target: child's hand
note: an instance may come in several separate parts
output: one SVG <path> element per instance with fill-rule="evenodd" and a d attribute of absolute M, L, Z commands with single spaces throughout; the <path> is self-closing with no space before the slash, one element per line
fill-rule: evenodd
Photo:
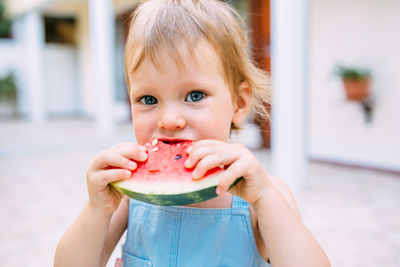
<path fill-rule="evenodd" d="M 213 140 L 202 140 L 196 142 L 193 146 L 188 148 L 189 157 L 185 163 L 185 167 L 190 168 L 196 166 L 193 175 L 193 179 L 200 179 L 208 170 L 222 165 L 226 168 L 217 187 L 217 194 L 220 195 L 226 192 L 231 184 L 239 177 L 245 178 L 229 191 L 245 200 L 251 204 L 253 204 L 260 200 L 264 189 L 271 183 L 259 162 L 255 157 L 244 145 L 238 144 L 229 144 L 221 141 Z"/>
<path fill-rule="evenodd" d="M 128 178 L 131 176 L 131 172 L 137 168 L 137 161 L 145 161 L 147 158 L 147 148 L 133 143 L 124 143 L 115 146 L 98 154 L 92 160 L 87 171 L 87 182 L 89 197 L 89 203 L 91 207 L 99 210 L 107 214 L 111 214 L 118 208 L 122 195 L 113 187 L 109 183 L 119 180 Z"/>

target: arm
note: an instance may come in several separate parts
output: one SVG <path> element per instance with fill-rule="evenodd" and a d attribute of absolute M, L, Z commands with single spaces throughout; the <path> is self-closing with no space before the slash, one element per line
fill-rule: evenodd
<path fill-rule="evenodd" d="M 299 210 L 295 199 L 289 188 L 282 181 L 275 177 L 269 176 L 272 183 L 280 193 L 293 211 L 299 219 L 301 218 Z M 258 250 L 261 255 L 265 260 L 270 262 L 270 258 L 263 239 L 260 233 L 260 230 L 258 224 L 257 215 L 255 212 L 254 207 L 250 204 L 249 209 L 251 218 L 252 226 Z"/>
<path fill-rule="evenodd" d="M 128 197 L 124 197 L 121 202 L 120 206 L 117 210 L 113 215 L 110 224 L 109 231 L 108 231 L 104 245 L 103 253 L 102 262 L 101 266 L 105 266 L 107 263 L 115 247 L 119 241 L 122 235 L 127 227 L 128 221 L 129 199 Z"/>
<path fill-rule="evenodd" d="M 225 169 L 217 188 L 217 194 L 221 195 L 228 191 L 242 198 L 251 204 L 251 208 L 254 212 L 256 219 L 254 220 L 258 230 L 255 235 L 259 234 L 257 245 L 262 255 L 269 258 L 273 266 L 294 266 L 321 267 L 330 266 L 329 260 L 320 246 L 302 222 L 292 194 L 288 188 L 279 180 L 267 176 L 262 167 L 254 156 L 247 148 L 240 144 L 229 144 L 214 140 L 201 140 L 188 149 L 189 157 L 185 167 L 195 167 L 194 179 L 199 179 L 210 169 L 223 165 Z M 234 187 L 229 190 L 230 185 L 235 181 L 237 177 L 245 178 Z"/>
<path fill-rule="evenodd" d="M 293 195 L 284 183 L 276 178 L 267 178 L 272 182 L 265 188 L 261 199 L 252 205 L 257 221 L 258 229 L 260 233 L 264 250 L 261 254 L 265 255 L 268 251 L 268 256 L 272 265 L 281 266 L 330 266 L 329 260 L 320 246 L 309 231 L 303 224 L 295 201 Z"/>
<path fill-rule="evenodd" d="M 70 266 L 105 266 L 115 246 L 126 227 L 127 215 L 127 206 L 126 201 L 122 201 L 120 207 L 112 216 L 98 212 L 87 203 L 85 205 L 76 219 L 64 234 L 58 244 L 56 251 L 54 265 L 55 267 Z"/>
<path fill-rule="evenodd" d="M 87 183 L 89 199 L 78 216 L 62 237 L 58 244 L 55 255 L 54 267 L 71 266 L 105 266 L 109 257 L 127 225 L 128 207 L 128 198 L 122 198 L 122 195 L 108 183 L 115 181 L 131 177 L 131 171 L 135 170 L 137 166 L 137 161 L 143 161 L 147 159 L 146 148 L 135 144 L 124 143 L 116 146 L 97 155 L 91 162 L 87 172 Z"/>

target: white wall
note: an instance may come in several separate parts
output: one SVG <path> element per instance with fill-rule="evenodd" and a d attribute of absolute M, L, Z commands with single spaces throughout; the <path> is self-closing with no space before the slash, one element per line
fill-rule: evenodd
<path fill-rule="evenodd" d="M 78 73 L 77 77 L 79 90 L 80 106 L 80 110 L 85 117 L 93 118 L 95 116 L 96 108 L 96 102 L 97 92 L 92 80 L 96 78 L 92 75 L 91 57 L 89 33 L 88 8 L 87 1 L 77 2 L 59 2 L 55 1 L 46 7 L 46 14 L 54 16 L 75 16 L 77 20 L 76 37 L 78 41 L 76 47 L 78 58 Z M 116 120 L 119 121 L 123 121 L 129 118 L 129 107 L 126 106 L 126 101 L 115 101 L 114 105 Z M 130 0 L 118 0 L 113 2 L 115 7 L 120 13 L 124 10 L 128 10 L 137 2 Z M 122 53 L 122 50 L 118 50 L 117 53 Z"/>
<path fill-rule="evenodd" d="M 4 39 L 0 38 L 0 78 L 3 78 L 10 73 L 14 73 L 14 77 L 17 78 L 19 70 L 18 50 L 14 40 Z M 14 111 L 7 105 L 1 102 L 0 107 L 0 117 L 5 116 L 11 116 Z"/>
<path fill-rule="evenodd" d="M 19 54 L 20 50 L 18 45 L 15 40 L 11 39 L 4 39 L 0 38 L 0 77 L 3 77 L 11 72 L 18 72 L 20 67 L 20 58 Z"/>
<path fill-rule="evenodd" d="M 0 77 L 3 77 L 11 72 L 14 73 L 18 89 L 17 108 L 19 115 L 26 115 L 28 111 L 26 101 L 27 96 L 27 92 L 23 90 L 24 79 L 23 74 L 23 52 L 21 47 L 18 42 L 17 38 L 9 39 L 0 39 Z"/>
<path fill-rule="evenodd" d="M 18 47 L 16 46 L 16 42 L 11 39 L 4 39 L 0 38 L 0 76 L 3 76 L 9 73 L 12 69 L 16 69 L 18 65 Z"/>
<path fill-rule="evenodd" d="M 53 44 L 46 44 L 44 51 L 44 75 L 45 97 L 44 101 L 47 113 L 51 117 L 70 116 L 79 114 L 80 103 L 78 79 L 78 66 L 77 53 L 75 48 L 67 45 Z"/>
<path fill-rule="evenodd" d="M 46 45 L 44 52 L 44 66 L 45 106 L 46 113 L 51 116 L 69 115 L 76 114 L 79 110 L 79 103 L 77 79 L 77 61 L 75 49 L 59 45 Z M 3 77 L 11 72 L 15 74 L 18 90 L 18 100 L 19 114 L 25 116 L 30 111 L 26 108 L 29 103 L 25 85 L 26 79 L 23 72 L 24 64 L 23 51 L 20 46 L 16 41 L 0 39 L 0 77 Z"/>
<path fill-rule="evenodd" d="M 400 171 L 400 99 L 400 33 L 399 29 L 400 21 L 400 0 L 355 0 L 351 1 L 343 0 L 311 0 L 310 41 L 310 85 L 308 110 L 309 114 L 309 154 L 312 158 Z M 372 89 L 375 100 L 375 107 L 373 121 L 369 124 L 365 123 L 364 115 L 359 104 L 346 101 L 340 80 L 331 73 L 337 63 L 364 66 L 370 68 L 373 75 Z"/>

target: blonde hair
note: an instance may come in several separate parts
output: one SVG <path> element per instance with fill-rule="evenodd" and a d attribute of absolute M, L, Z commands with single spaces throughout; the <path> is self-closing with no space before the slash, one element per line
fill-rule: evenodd
<path fill-rule="evenodd" d="M 182 45 L 191 53 L 200 40 L 206 40 L 212 47 L 221 59 L 225 81 L 234 95 L 238 95 L 239 84 L 246 81 L 250 86 L 252 94 L 252 101 L 251 110 L 257 117 L 269 120 L 269 115 L 267 107 L 270 102 L 270 80 L 267 74 L 255 66 L 248 55 L 247 50 L 248 41 L 242 28 L 243 22 L 237 12 L 227 4 L 221 1 L 213 0 L 150 0 L 139 6 L 133 13 L 125 50 L 125 66 L 127 87 L 130 92 L 130 74 L 138 68 L 147 56 L 157 68 L 160 63 L 158 59 L 160 53 L 167 52 L 175 61 L 178 66 L 182 65 L 182 55 L 181 51 Z M 238 129 L 237 125 L 232 125 L 232 129 Z"/>

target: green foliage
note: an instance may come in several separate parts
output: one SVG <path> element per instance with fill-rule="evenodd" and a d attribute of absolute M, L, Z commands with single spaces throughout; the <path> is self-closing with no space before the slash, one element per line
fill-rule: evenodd
<path fill-rule="evenodd" d="M 372 77 L 371 76 L 371 74 L 369 70 L 361 68 L 349 67 L 342 66 L 338 66 L 335 71 L 335 74 L 340 77 L 344 79 L 353 79 L 360 80 L 364 79 Z"/>
<path fill-rule="evenodd" d="M 0 100 L 4 100 L 10 102 L 16 102 L 17 96 L 17 88 L 14 75 L 11 73 L 6 76 L 2 78 L 0 78 Z"/>
<path fill-rule="evenodd" d="M 12 23 L 10 19 L 6 16 L 6 12 L 5 7 L 4 0 L 0 0 L 0 38 L 10 38 L 11 36 L 11 29 Z"/>

